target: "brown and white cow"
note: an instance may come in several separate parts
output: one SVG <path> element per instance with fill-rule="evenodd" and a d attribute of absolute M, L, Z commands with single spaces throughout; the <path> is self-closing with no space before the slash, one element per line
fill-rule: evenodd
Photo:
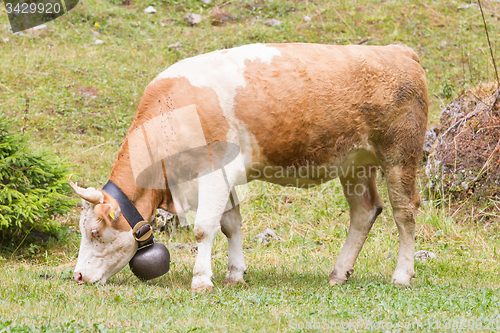
<path fill-rule="evenodd" d="M 348 236 L 329 279 L 331 285 L 345 283 L 352 273 L 356 259 L 382 206 L 375 184 L 376 172 L 358 172 L 380 166 L 386 177 L 389 196 L 399 233 L 399 259 L 391 281 L 407 286 L 414 275 L 414 253 L 415 217 L 420 201 L 415 182 L 417 167 L 421 157 L 428 112 L 428 101 L 425 74 L 417 56 L 410 48 L 401 45 L 379 46 L 339 46 L 304 44 L 253 44 L 209 53 L 180 61 L 157 76 L 146 88 L 128 135 L 119 151 L 111 172 L 110 178 L 134 204 L 145 219 L 151 219 L 158 206 L 176 214 L 176 199 L 169 187 L 152 189 L 137 184 L 131 159 L 138 148 L 129 144 L 132 133 L 181 108 L 195 107 L 206 143 L 233 143 L 239 147 L 239 156 L 247 181 L 258 179 L 283 185 L 294 184 L 298 186 L 323 183 L 339 175 L 350 209 L 350 224 Z M 104 282 L 126 265 L 137 249 L 137 245 L 116 201 L 103 190 L 81 188 L 69 181 L 84 202 L 80 226 L 82 238 L 78 261 L 74 275 L 78 282 Z M 186 206 L 197 208 L 194 232 L 199 247 L 191 288 L 198 290 L 212 287 L 211 252 L 213 240 L 219 228 L 228 237 L 229 247 L 227 282 L 243 281 L 245 266 L 241 236 L 241 217 L 238 204 L 226 211 L 230 192 L 242 170 L 236 167 L 225 170 L 225 184 L 205 179 L 189 183 Z M 310 172 L 283 176 L 279 170 L 304 167 Z M 180 127 L 183 138 L 191 135 L 189 126 Z"/>

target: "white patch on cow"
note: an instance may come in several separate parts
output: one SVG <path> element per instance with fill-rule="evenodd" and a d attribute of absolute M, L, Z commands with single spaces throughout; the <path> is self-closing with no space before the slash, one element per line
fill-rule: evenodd
<path fill-rule="evenodd" d="M 159 79 L 185 77 L 194 87 L 208 87 L 213 89 L 216 93 L 221 107 L 226 117 L 233 118 L 234 105 L 234 101 L 237 91 L 241 87 L 246 87 L 246 83 L 244 75 L 246 68 L 245 61 L 259 61 L 270 65 L 274 56 L 280 56 L 281 52 L 279 49 L 261 44 L 252 44 L 226 50 L 220 50 L 209 53 L 196 56 L 192 58 L 185 59 L 173 65 L 158 75 L 153 82 Z"/>
<path fill-rule="evenodd" d="M 238 89 L 247 87 L 244 74 L 246 68 L 245 61 L 259 61 L 265 64 L 271 64 L 274 56 L 281 56 L 281 51 L 277 48 L 261 44 L 252 44 L 226 50 L 220 50 L 186 59 L 173 65 L 158 75 L 152 83 L 160 79 L 185 77 L 194 87 L 208 87 L 214 90 L 217 95 L 223 113 L 231 128 L 226 139 L 227 142 L 232 142 L 240 146 L 244 164 L 248 170 L 252 162 L 252 156 L 259 152 L 257 141 L 246 124 L 242 124 L 234 115 L 235 99 Z"/>

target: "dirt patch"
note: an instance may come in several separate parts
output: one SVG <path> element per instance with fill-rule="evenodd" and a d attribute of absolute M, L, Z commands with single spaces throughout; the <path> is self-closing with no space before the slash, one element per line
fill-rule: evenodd
<path fill-rule="evenodd" d="M 500 159 L 500 90 L 495 90 L 496 86 L 490 85 L 467 91 L 450 103 L 440 113 L 440 125 L 428 131 L 426 145 L 430 147 L 425 172 L 428 182 L 428 194 L 435 197 L 442 193 L 449 194 L 452 200 L 459 202 L 471 198 L 475 201 L 484 201 L 488 199 L 500 200 L 500 175 L 499 171 Z"/>
<path fill-rule="evenodd" d="M 79 88 L 76 90 L 77 94 L 81 96 L 86 99 L 94 99 L 98 97 L 97 93 L 97 89 L 92 87 L 81 87 L 83 88 Z"/>
<path fill-rule="evenodd" d="M 211 19 L 212 25 L 218 26 L 219 25 L 223 25 L 223 24 L 232 20 L 235 20 L 235 16 L 231 13 L 218 8 L 216 8 L 212 11 L 211 15 Z"/>

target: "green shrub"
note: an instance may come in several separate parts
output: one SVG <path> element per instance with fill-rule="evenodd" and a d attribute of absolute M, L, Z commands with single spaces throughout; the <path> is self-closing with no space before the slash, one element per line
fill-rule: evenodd
<path fill-rule="evenodd" d="M 61 225 L 53 219 L 59 214 L 66 214 L 77 202 L 69 196 L 70 188 L 67 182 L 69 174 L 68 168 L 69 164 L 54 154 L 45 151 L 35 152 L 30 150 L 27 140 L 19 134 L 13 133 L 5 118 L 0 117 L 0 247 L 12 245 L 11 241 L 23 238 L 33 229 L 54 235 Z"/>

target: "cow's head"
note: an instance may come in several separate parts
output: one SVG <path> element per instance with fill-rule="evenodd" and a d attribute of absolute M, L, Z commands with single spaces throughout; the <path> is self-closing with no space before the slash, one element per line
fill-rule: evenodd
<path fill-rule="evenodd" d="M 70 176 L 69 183 L 73 189 L 82 199 L 83 208 L 79 224 L 81 235 L 81 243 L 76 267 L 74 273 L 74 279 L 79 283 L 89 282 L 90 283 L 100 282 L 101 285 L 105 284 L 108 279 L 119 271 L 128 263 L 137 251 L 137 243 L 133 236 L 131 228 L 120 212 L 120 208 L 117 202 L 112 198 L 101 191 L 90 187 L 85 189 L 72 182 Z"/>

